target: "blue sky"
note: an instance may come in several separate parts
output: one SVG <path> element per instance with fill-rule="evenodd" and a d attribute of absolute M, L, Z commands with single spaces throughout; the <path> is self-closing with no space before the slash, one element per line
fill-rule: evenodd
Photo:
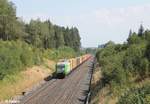
<path fill-rule="evenodd" d="M 106 43 L 107 41 L 111 40 L 117 43 L 122 43 L 127 39 L 130 27 L 133 31 L 137 31 L 138 28 L 141 22 L 142 22 L 145 28 L 150 28 L 150 0 L 10 0 L 14 2 L 17 8 L 17 16 L 22 17 L 24 21 L 28 22 L 31 18 L 36 19 L 36 18 L 40 18 L 43 20 L 49 19 L 53 22 L 51 23 L 57 24 L 63 26 L 75 26 L 79 29 L 81 37 L 82 45 L 82 46 L 87 47 L 97 47 L 99 43 L 100 44 Z"/>

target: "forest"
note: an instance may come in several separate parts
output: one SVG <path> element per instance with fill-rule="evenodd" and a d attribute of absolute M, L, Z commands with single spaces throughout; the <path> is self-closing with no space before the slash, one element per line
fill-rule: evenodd
<path fill-rule="evenodd" d="M 105 47 L 98 50 L 96 55 L 102 74 L 102 80 L 103 86 L 110 86 L 108 87 L 110 91 L 109 93 L 112 97 L 113 98 L 117 98 L 117 104 L 150 104 L 150 84 L 149 80 L 150 76 L 150 30 L 146 29 L 146 30 L 143 29 L 145 28 L 141 25 L 138 31 L 138 33 L 130 31 L 129 36 L 126 43 L 125 41 L 124 44 L 115 44 L 114 42 L 110 41 L 103 46 Z M 99 83 L 98 86 L 100 86 Z"/>
<path fill-rule="evenodd" d="M 70 27 L 72 28 L 60 26 L 54 24 L 49 20 L 41 21 L 40 19 L 36 19 L 36 20 L 31 19 L 29 23 L 24 22 L 23 19 L 16 16 L 16 7 L 14 3 L 7 0 L 0 0 L 0 80 L 4 79 L 7 75 L 14 74 L 21 71 L 26 67 L 30 67 L 30 66 L 39 64 L 43 62 L 43 57 L 46 58 L 53 59 L 51 60 L 56 60 L 60 58 L 74 57 L 77 53 L 79 53 L 81 45 L 79 32 L 77 28 L 75 27 Z"/>

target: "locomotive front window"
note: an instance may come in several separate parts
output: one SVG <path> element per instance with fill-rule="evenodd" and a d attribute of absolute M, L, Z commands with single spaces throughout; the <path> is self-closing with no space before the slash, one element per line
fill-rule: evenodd
<path fill-rule="evenodd" d="M 57 68 L 57 70 L 64 70 L 65 69 L 65 65 L 58 65 Z"/>

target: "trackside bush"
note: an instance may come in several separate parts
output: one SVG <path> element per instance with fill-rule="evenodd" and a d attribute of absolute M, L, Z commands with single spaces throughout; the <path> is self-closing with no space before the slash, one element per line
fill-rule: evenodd
<path fill-rule="evenodd" d="M 150 104 L 150 85 L 147 85 L 147 86 L 140 88 L 136 88 L 132 89 L 126 93 L 125 92 L 124 96 L 121 96 L 117 104 Z"/>
<path fill-rule="evenodd" d="M 37 48 L 36 48 L 24 42 L 20 41 L 4 41 L 0 40 L 0 80 L 1 80 L 6 76 L 12 74 L 14 74 L 18 72 L 26 69 L 26 67 L 29 67 L 33 65 L 38 65 L 42 63 L 43 62 L 43 58 L 45 58 L 57 61 L 58 59 L 67 58 L 65 59 L 75 57 L 76 55 L 75 51 L 71 48 L 67 47 L 63 47 L 56 49 L 51 49 L 53 50 L 47 49 L 48 50 Z"/>
<path fill-rule="evenodd" d="M 25 67 L 31 66 L 31 65 L 40 63 L 42 60 L 41 56 L 43 56 L 39 54 L 40 52 L 36 49 L 33 48 L 26 43 L 25 42 L 17 41 L 0 41 L 0 79 L 2 80 L 6 75 L 13 74 L 22 70 L 26 68 Z"/>

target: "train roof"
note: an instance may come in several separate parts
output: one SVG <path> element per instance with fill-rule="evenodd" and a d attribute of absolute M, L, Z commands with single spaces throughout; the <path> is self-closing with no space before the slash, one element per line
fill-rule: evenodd
<path fill-rule="evenodd" d="M 65 59 L 59 59 L 58 63 L 59 62 L 67 62 L 69 60 Z"/>
<path fill-rule="evenodd" d="M 57 62 L 57 65 L 63 65 L 61 64 L 65 65 L 63 64 L 69 64 L 69 62 L 67 61 L 63 62 Z"/>

